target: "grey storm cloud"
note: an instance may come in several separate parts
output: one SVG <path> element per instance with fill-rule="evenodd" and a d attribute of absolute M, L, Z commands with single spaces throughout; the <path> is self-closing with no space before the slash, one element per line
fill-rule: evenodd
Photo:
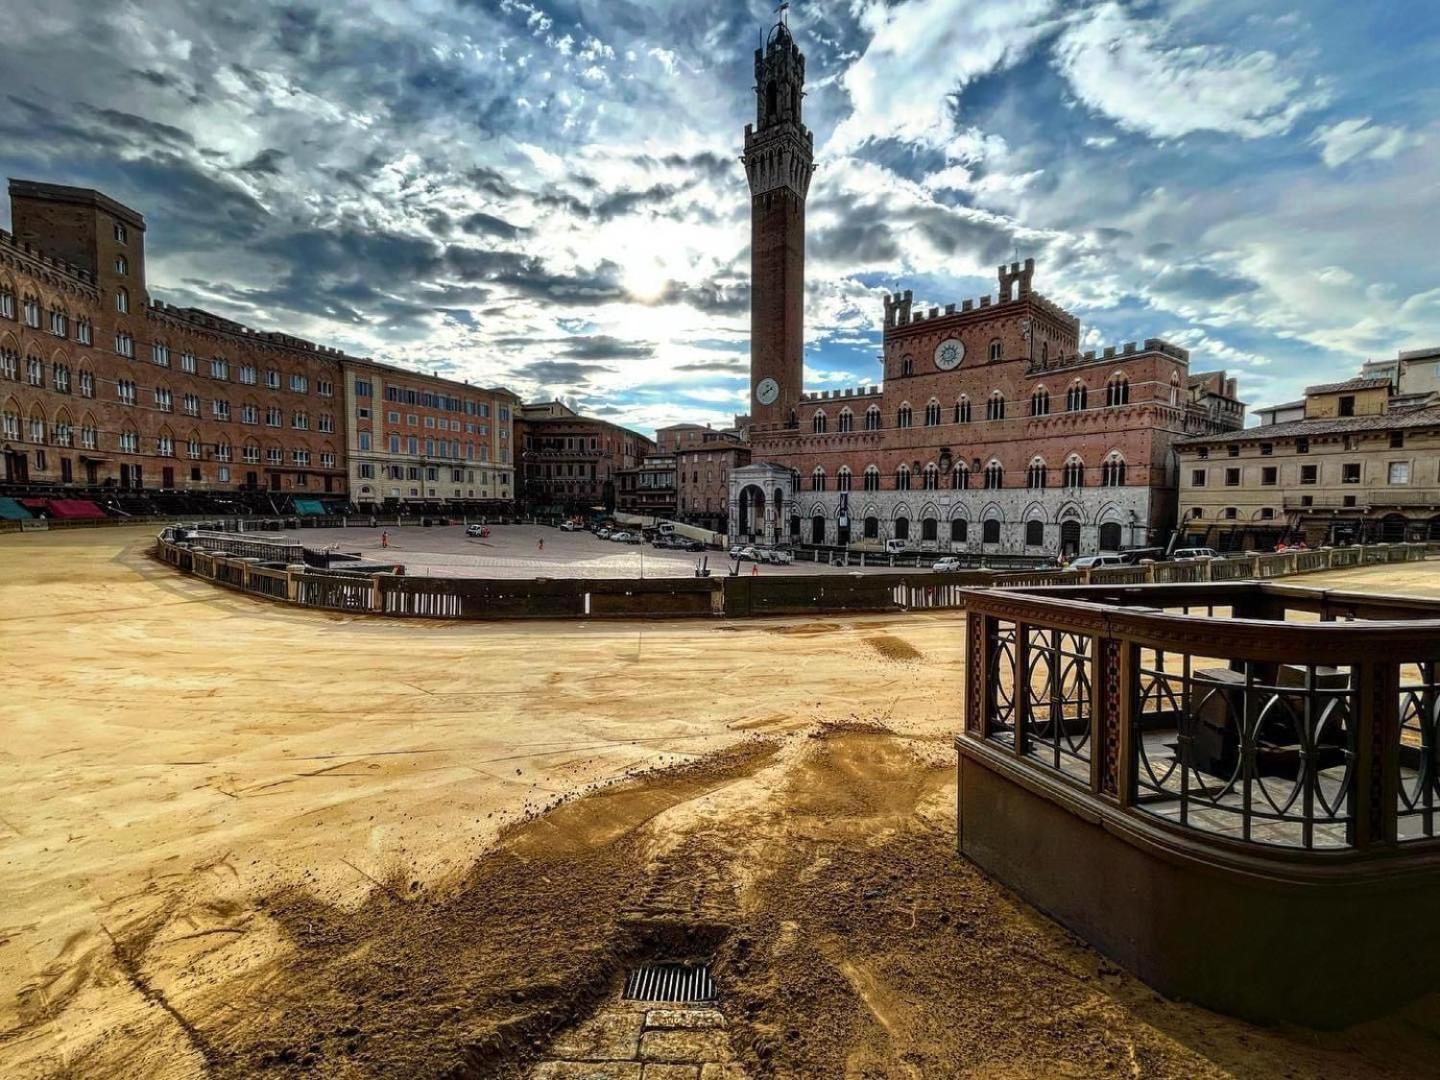
<path fill-rule="evenodd" d="M 1233 274 L 1218 272 L 1202 266 L 1168 267 L 1155 277 L 1152 284 L 1154 290 L 1165 295 L 1200 301 L 1218 301 L 1253 293 L 1260 287 L 1258 282 Z"/>
<path fill-rule="evenodd" d="M 518 376 L 546 385 L 574 385 L 587 383 L 591 375 L 611 373 L 614 369 L 602 364 L 560 360 L 540 360 L 521 365 L 517 370 Z"/>

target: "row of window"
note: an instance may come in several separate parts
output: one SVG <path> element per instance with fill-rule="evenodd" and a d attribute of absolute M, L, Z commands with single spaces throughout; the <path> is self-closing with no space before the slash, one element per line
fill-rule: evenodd
<path fill-rule="evenodd" d="M 1393 461 L 1387 463 L 1386 471 L 1387 483 L 1393 485 L 1408 485 L 1411 481 L 1411 461 Z M 1363 462 L 1341 462 L 1339 481 L 1344 484 L 1359 484 L 1363 482 Z M 1297 481 L 1302 485 L 1316 485 L 1321 482 L 1322 472 L 1321 466 L 1317 463 L 1300 465 Z M 1280 482 L 1280 471 L 1278 466 L 1265 466 L 1260 469 L 1260 486 L 1278 486 Z M 1224 469 L 1223 482 L 1226 487 L 1242 487 L 1243 473 L 1241 467 L 1229 467 Z M 1191 487 L 1202 488 L 1208 486 L 1208 470 L 1195 468 L 1191 473 Z"/>
<path fill-rule="evenodd" d="M 1100 465 L 1100 487 L 1119 487 L 1126 485 L 1127 463 L 1116 453 Z M 1085 486 L 1086 468 L 1079 459 L 1070 459 L 1061 470 L 1062 488 L 1079 488 Z M 1026 487 L 1030 489 L 1044 489 L 1048 486 L 1050 470 L 1042 460 L 1036 458 L 1026 470 Z M 981 472 L 982 487 L 986 489 L 1004 488 L 1004 470 L 1000 462 L 993 460 Z M 940 470 L 933 462 L 920 471 L 919 486 L 920 490 L 939 490 L 941 486 Z M 971 487 L 971 469 L 960 463 L 951 472 L 951 487 L 957 491 Z M 862 491 L 877 491 L 881 489 L 881 473 L 877 466 L 869 465 L 862 475 Z M 910 466 L 900 465 L 894 475 L 894 490 L 912 490 L 914 474 Z M 852 491 L 853 473 L 846 465 L 835 476 L 835 491 Z M 810 491 L 825 491 L 829 481 L 825 470 L 818 466 L 811 474 Z"/>
<path fill-rule="evenodd" d="M 1387 438 L 1389 447 L 1393 449 L 1402 449 L 1405 445 L 1405 433 L 1402 429 L 1381 433 Z M 1305 436 L 1297 436 L 1293 443 L 1295 454 L 1306 454 L 1310 453 L 1310 438 Z M 1361 436 L 1353 433 L 1342 435 L 1344 450 L 1356 450 L 1360 448 Z M 1257 445 L 1260 456 L 1268 457 L 1274 455 L 1275 443 L 1263 442 Z M 1233 458 L 1240 456 L 1241 448 L 1238 443 L 1228 443 L 1226 447 L 1227 456 Z M 1209 458 L 1211 449 L 1207 446 L 1198 446 L 1196 450 L 1198 458 L 1204 460 Z"/>
<path fill-rule="evenodd" d="M 401 404 L 415 405 L 485 418 L 491 415 L 489 402 L 463 399 L 435 391 L 425 391 L 389 385 L 385 389 L 385 400 Z M 374 398 L 374 383 L 367 379 L 356 379 L 354 384 L 356 398 Z M 508 422 L 512 416 L 509 405 L 499 405 L 497 409 L 498 420 Z"/>
<path fill-rule="evenodd" d="M 403 480 L 418 481 L 423 479 L 432 482 L 440 481 L 440 468 L 433 466 L 423 467 L 385 464 L 380 467 L 378 473 L 380 478 L 388 480 Z M 447 472 L 452 483 L 475 483 L 475 471 L 450 467 Z M 360 463 L 357 475 L 362 479 L 375 479 L 377 475 L 376 467 L 371 463 Z M 508 474 L 501 474 L 505 477 L 500 482 L 508 484 Z"/>
<path fill-rule="evenodd" d="M 1111 380 L 1106 389 L 1106 407 L 1115 407 L 1129 403 L 1129 382 L 1122 375 Z M 1006 419 L 1007 403 L 1002 391 L 995 390 L 986 403 L 986 420 Z M 1088 407 L 1088 392 L 1084 384 L 1076 384 L 1067 394 L 1067 411 L 1081 411 Z M 1050 394 L 1043 388 L 1035 391 L 1031 399 L 1031 416 L 1043 416 L 1050 414 Z M 937 399 L 932 399 L 924 409 L 924 426 L 939 426 L 942 421 L 942 405 Z M 968 396 L 962 396 L 953 408 L 953 422 L 958 424 L 971 422 L 971 404 Z M 914 411 L 910 403 L 903 403 L 897 411 L 895 427 L 903 429 L 913 427 Z M 881 414 L 878 406 L 872 405 L 867 409 L 864 420 L 864 431 L 880 430 Z M 853 432 L 854 417 L 851 410 L 845 407 L 837 417 L 837 433 Z M 828 416 L 822 409 L 812 416 L 812 433 L 821 434 L 828 432 Z"/>
<path fill-rule="evenodd" d="M 418 436 L 401 436 L 392 432 L 388 437 L 388 452 L 394 454 L 406 453 L 419 456 L 423 452 L 424 456 L 458 460 L 476 460 L 487 463 L 490 459 L 490 449 L 487 444 L 463 443 L 457 440 L 427 438 L 422 441 Z M 375 439 L 370 432 L 357 432 L 357 450 L 371 453 L 375 448 Z M 499 460 L 506 464 L 510 463 L 510 450 L 503 447 L 499 452 Z"/>
<path fill-rule="evenodd" d="M 74 341 L 90 346 L 93 340 L 93 328 L 88 318 L 83 317 L 72 319 L 67 312 L 59 308 L 51 308 L 48 314 L 48 330 L 51 335 L 64 339 L 70 338 L 73 330 Z M 19 306 L 19 316 L 25 326 L 35 329 L 41 329 L 46 317 L 39 300 L 27 294 Z M 17 319 L 16 295 L 7 287 L 0 287 L 0 318 Z"/>
<path fill-rule="evenodd" d="M 1107 521 L 1097 527 L 1100 550 L 1118 550 L 1122 542 L 1122 525 Z M 1027 547 L 1042 547 L 1045 543 L 1046 524 L 1037 518 L 1024 521 L 1024 542 Z M 1003 521 L 997 518 L 988 517 L 981 521 L 981 542 L 985 544 L 1000 544 Z M 920 523 L 920 541 L 925 542 L 938 542 L 941 522 L 935 518 L 923 518 Z M 948 523 L 951 543 L 968 542 L 968 520 L 956 517 Z M 817 514 L 811 518 L 811 543 L 826 544 L 828 520 Z M 911 522 L 908 517 L 898 516 L 890 524 L 894 539 L 910 540 Z M 868 515 L 859 522 L 865 539 L 879 539 L 881 519 Z M 849 527 L 838 527 L 835 533 L 836 543 L 849 542 Z M 791 536 L 798 538 L 801 532 L 801 518 L 792 516 L 790 523 Z M 1078 523 L 1067 523 L 1060 526 L 1062 537 L 1067 528 L 1079 529 Z"/>
<path fill-rule="evenodd" d="M 6 409 L 0 416 L 0 431 L 6 439 L 66 447 L 75 446 L 76 428 L 66 419 L 59 419 L 48 425 L 43 413 L 34 412 L 25 424 L 17 413 Z M 84 449 L 99 450 L 101 433 L 94 423 L 87 420 L 78 430 L 79 444 Z M 116 445 L 121 452 L 140 453 L 142 444 L 139 433 L 130 428 L 116 433 Z M 171 434 L 161 434 L 154 438 L 154 454 L 164 457 L 176 456 L 176 440 Z M 233 460 L 233 450 L 229 442 L 219 442 L 212 446 L 213 457 L 221 462 Z M 195 461 L 203 456 L 203 445 L 197 437 L 190 437 L 184 444 L 186 456 Z M 241 449 L 242 461 L 259 464 L 262 450 L 257 444 L 247 443 Z M 307 448 L 293 448 L 290 452 L 291 463 L 299 465 L 310 465 L 312 452 Z M 281 447 L 271 445 L 264 453 L 269 464 L 283 464 L 285 453 Z M 337 455 L 332 451 L 321 451 L 318 456 L 321 467 L 332 468 L 336 467 Z"/>

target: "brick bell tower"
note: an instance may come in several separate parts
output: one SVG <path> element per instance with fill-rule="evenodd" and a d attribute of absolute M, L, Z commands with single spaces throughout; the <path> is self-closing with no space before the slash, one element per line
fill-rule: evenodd
<path fill-rule="evenodd" d="M 757 426 L 780 425 L 790 421 L 803 392 L 803 356 L 805 204 L 813 171 L 813 136 L 801 122 L 805 61 L 783 19 L 770 30 L 764 49 L 755 50 L 756 124 L 746 124 L 743 160 L 752 197 L 751 398 L 752 422 Z"/>

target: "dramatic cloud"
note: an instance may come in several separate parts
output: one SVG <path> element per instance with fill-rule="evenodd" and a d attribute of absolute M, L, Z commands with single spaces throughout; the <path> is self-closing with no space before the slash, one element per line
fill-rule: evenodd
<path fill-rule="evenodd" d="M 1310 80 L 1288 73 L 1278 56 L 1267 50 L 1248 51 L 1227 45 L 1181 43 L 1175 40 L 1172 27 L 1163 21 L 1134 19 L 1124 5 L 1111 0 L 1077 17 L 1062 35 L 1055 51 L 1059 67 L 1082 102 L 1128 129 L 1169 139 L 1200 131 L 1216 131 L 1250 138 L 1287 133 L 1299 116 L 1324 104 L 1326 95 Z"/>
<path fill-rule="evenodd" d="M 749 324 L 749 198 L 738 156 L 743 125 L 754 118 L 752 50 L 774 12 L 771 3 L 688 5 L 675 0 L 357 0 L 356 4 L 237 0 L 221 8 L 196 0 L 48 0 L 39 16 L 10 21 L 0 76 L 0 155 L 6 174 L 97 187 L 146 214 L 150 288 L 156 296 L 401 364 L 553 397 L 642 428 L 679 420 L 724 423 L 745 406 Z M 996 263 L 1035 256 L 1038 288 L 1084 318 L 1087 347 L 1163 335 L 1193 348 L 1195 368 L 1232 367 L 1249 399 L 1293 397 L 1305 383 L 1344 375 L 1367 356 L 1440 341 L 1440 297 L 1430 269 L 1440 230 L 1433 207 L 1440 143 L 1431 115 L 1434 41 L 1418 4 L 1362 5 L 1320 0 L 1291 11 L 1260 4 L 1179 0 L 812 0 L 791 10 L 793 31 L 807 58 L 806 120 L 815 133 L 818 167 L 808 208 L 805 369 L 816 387 L 877 382 L 882 293 L 908 287 L 928 306 L 993 292 Z"/>
<path fill-rule="evenodd" d="M 1406 149 L 1419 144 L 1420 139 L 1401 128 L 1372 123 L 1369 117 L 1345 120 L 1319 128 L 1311 141 L 1320 148 L 1322 159 L 1326 165 L 1335 168 L 1353 160 L 1364 159 L 1388 160 Z"/>

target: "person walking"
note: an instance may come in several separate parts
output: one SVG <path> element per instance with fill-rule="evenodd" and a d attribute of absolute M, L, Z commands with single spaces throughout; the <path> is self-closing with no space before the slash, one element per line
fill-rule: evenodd
<path fill-rule="evenodd" d="M 388 548 L 388 531 L 382 531 L 382 549 Z"/>
<path fill-rule="evenodd" d="M 543 552 L 544 546 L 544 538 L 542 537 L 538 539 L 537 545 L 537 549 L 539 552 Z"/>

